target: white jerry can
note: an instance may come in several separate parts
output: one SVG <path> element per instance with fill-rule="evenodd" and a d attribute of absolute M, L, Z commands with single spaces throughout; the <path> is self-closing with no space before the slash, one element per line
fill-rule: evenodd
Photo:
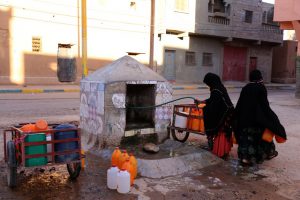
<path fill-rule="evenodd" d="M 120 170 L 117 176 L 117 190 L 119 193 L 123 193 L 124 194 L 129 192 L 130 190 L 130 176 L 129 172 L 128 172 L 124 169 Z"/>
<path fill-rule="evenodd" d="M 117 176 L 119 171 L 118 167 L 114 166 L 110 167 L 107 171 L 107 187 L 110 189 L 117 189 Z"/>

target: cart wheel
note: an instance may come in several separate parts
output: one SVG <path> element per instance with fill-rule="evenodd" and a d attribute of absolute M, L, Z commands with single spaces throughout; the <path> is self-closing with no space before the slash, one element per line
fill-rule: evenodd
<path fill-rule="evenodd" d="M 70 176 L 70 179 L 74 180 L 79 176 L 81 169 L 81 163 L 77 162 L 79 163 L 73 163 L 67 164 L 67 169 Z"/>
<path fill-rule="evenodd" d="M 184 142 L 188 139 L 189 135 L 189 132 L 181 131 L 175 129 L 171 129 L 172 136 L 175 140 L 180 142 Z"/>
<path fill-rule="evenodd" d="M 17 166 L 15 150 L 15 145 L 13 141 L 8 141 L 7 144 L 7 156 L 8 160 L 7 165 L 7 182 L 8 186 L 12 188 L 17 186 Z"/>

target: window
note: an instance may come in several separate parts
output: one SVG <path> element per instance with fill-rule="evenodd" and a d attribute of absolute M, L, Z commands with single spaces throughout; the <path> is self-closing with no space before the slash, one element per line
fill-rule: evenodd
<path fill-rule="evenodd" d="M 188 0 L 175 0 L 175 10 L 181 12 L 188 12 Z"/>
<path fill-rule="evenodd" d="M 216 0 L 214 1 L 213 10 L 215 12 L 220 12 L 224 13 L 225 12 L 225 8 L 223 0 Z"/>
<path fill-rule="evenodd" d="M 185 57 L 185 64 L 188 66 L 195 66 L 196 64 L 196 57 L 195 52 L 186 52 Z"/>
<path fill-rule="evenodd" d="M 203 54 L 202 61 L 202 65 L 205 66 L 213 66 L 213 64 L 212 55 L 214 54 L 205 52 Z"/>
<path fill-rule="evenodd" d="M 253 11 L 245 10 L 245 11 L 244 15 L 245 13 L 244 18 L 244 22 L 248 23 L 252 23 Z"/>
<path fill-rule="evenodd" d="M 41 50 L 41 38 L 39 37 L 32 37 L 32 51 L 35 52 L 40 52 Z"/>

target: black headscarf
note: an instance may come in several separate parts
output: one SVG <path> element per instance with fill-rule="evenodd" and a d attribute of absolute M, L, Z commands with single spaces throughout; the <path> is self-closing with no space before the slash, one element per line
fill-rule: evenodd
<path fill-rule="evenodd" d="M 267 128 L 277 135 L 285 139 L 286 139 L 286 133 L 284 128 L 281 124 L 277 116 L 270 107 L 269 102 L 267 98 L 267 91 L 263 83 L 262 75 L 259 70 L 255 70 L 251 72 L 249 77 L 251 82 L 244 86 L 242 90 L 236 106 L 235 111 L 236 131 L 235 129 L 236 138 L 239 138 L 239 134 L 241 133 L 244 128 L 257 127 L 263 129 Z"/>
<path fill-rule="evenodd" d="M 204 112 L 204 120 L 206 132 L 207 135 L 213 135 L 217 134 L 217 133 L 221 127 L 222 126 L 227 114 L 228 114 L 229 109 L 233 108 L 233 105 L 228 94 L 226 89 L 222 83 L 219 76 L 215 74 L 211 73 L 207 73 L 204 78 L 203 82 L 209 86 L 210 88 L 210 98 L 206 100 L 205 99 L 206 105 L 203 110 Z"/>
<path fill-rule="evenodd" d="M 263 82 L 263 78 L 261 73 L 260 71 L 255 69 L 256 70 L 251 71 L 249 75 L 249 78 L 250 82 L 262 83 Z"/>

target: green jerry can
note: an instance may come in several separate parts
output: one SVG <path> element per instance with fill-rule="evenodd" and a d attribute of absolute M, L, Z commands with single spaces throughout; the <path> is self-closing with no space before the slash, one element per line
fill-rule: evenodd
<path fill-rule="evenodd" d="M 25 147 L 25 153 L 26 155 L 43 154 L 47 153 L 47 148 L 46 144 L 42 145 L 34 145 Z M 35 158 L 30 158 L 26 159 L 25 164 L 26 167 L 28 167 L 46 165 L 48 161 L 47 158 L 48 157 L 39 157 Z M 30 134 L 26 136 L 25 141 L 26 142 L 41 142 L 46 141 L 46 134 L 44 133 L 33 133 L 35 134 Z"/>

